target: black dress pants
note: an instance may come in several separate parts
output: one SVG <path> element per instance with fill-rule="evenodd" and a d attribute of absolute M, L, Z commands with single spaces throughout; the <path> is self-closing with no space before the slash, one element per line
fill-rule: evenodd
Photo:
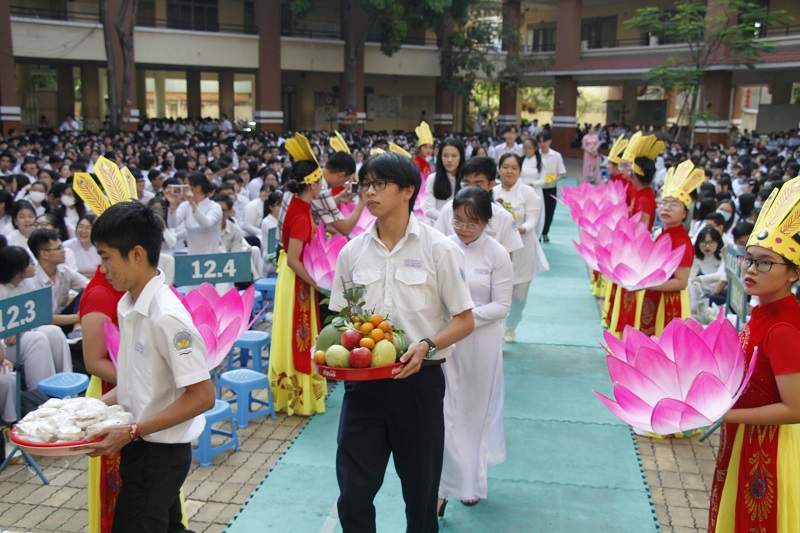
<path fill-rule="evenodd" d="M 545 215 L 542 235 L 547 237 L 553 218 L 557 203 L 555 196 L 557 196 L 557 186 L 552 188 L 543 188 L 542 192 L 544 196 L 544 203 Z"/>
<path fill-rule="evenodd" d="M 184 531 L 179 495 L 180 489 L 188 474 L 191 462 L 191 447 L 190 443 L 172 444 L 151 443 L 141 440 L 130 443 L 121 450 L 120 469 L 121 486 L 116 503 L 112 529 L 113 533 L 168 533 Z"/>
<path fill-rule="evenodd" d="M 339 517 L 344 533 L 371 533 L 376 532 L 374 498 L 382 484 L 390 454 L 394 455 L 394 464 L 401 481 L 407 521 L 407 531 L 417 533 L 438 531 L 437 502 L 443 457 L 444 437 L 443 402 L 445 386 L 441 365 L 423 367 L 418 373 L 401 380 L 388 379 L 375 381 L 345 383 L 345 392 L 340 421 L 336 464 L 340 495 L 338 502 Z"/>

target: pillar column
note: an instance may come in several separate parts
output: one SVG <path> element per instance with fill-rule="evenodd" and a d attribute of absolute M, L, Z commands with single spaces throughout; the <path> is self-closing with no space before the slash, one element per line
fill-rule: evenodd
<path fill-rule="evenodd" d="M 711 143 L 718 143 L 727 144 L 729 137 L 729 131 L 731 124 L 731 90 L 732 84 L 731 79 L 732 73 L 728 71 L 711 71 L 704 74 L 702 89 L 701 111 L 713 115 L 716 119 L 705 121 L 696 121 L 695 126 L 695 141 L 707 145 Z"/>
<path fill-rule="evenodd" d="M 551 127 L 553 139 L 553 148 L 563 154 L 574 156 L 580 155 L 580 149 L 573 149 L 570 145 L 575 137 L 577 122 L 576 112 L 577 108 L 578 86 L 577 81 L 570 76 L 557 76 L 554 94 L 554 112 Z"/>
<path fill-rule="evenodd" d="M 102 124 L 102 118 L 100 108 L 100 94 L 99 71 L 97 66 L 89 64 L 85 64 L 80 67 L 82 90 L 81 106 L 84 131 L 98 132 Z"/>
<path fill-rule="evenodd" d="M 741 131 L 742 129 L 743 103 L 745 91 L 743 86 L 735 86 L 733 90 L 732 115 L 731 116 L 731 125 L 736 127 Z"/>
<path fill-rule="evenodd" d="M 677 108 L 677 102 L 678 90 L 674 88 L 668 91 L 665 91 L 665 96 L 668 100 L 667 115 L 667 126 L 670 127 L 678 124 L 678 115 L 679 111 Z"/>
<path fill-rule="evenodd" d="M 582 0 L 559 0 L 557 8 L 556 49 L 555 60 L 555 66 L 561 66 L 573 65 L 580 60 L 580 46 L 582 11 Z"/>
<path fill-rule="evenodd" d="M 256 130 L 260 132 L 280 133 L 283 129 L 284 114 L 281 108 L 281 43 L 280 38 L 281 0 L 260 0 L 254 2 L 256 25 L 258 29 L 258 68 L 256 76 L 255 114 Z"/>
<path fill-rule="evenodd" d="M 441 72 L 436 81 L 435 93 L 434 126 L 433 131 L 435 135 L 441 135 L 453 130 L 454 119 L 453 115 L 454 105 L 454 95 L 447 89 L 446 80 L 451 76 L 453 68 L 452 61 L 453 50 L 450 40 L 454 26 L 454 19 L 449 12 L 444 14 L 443 22 L 437 33 L 437 43 L 441 51 Z"/>
<path fill-rule="evenodd" d="M 140 110 L 140 115 L 147 115 L 147 96 L 146 73 L 145 69 L 136 69 L 135 76 L 136 74 L 136 97 L 137 109 Z"/>
<path fill-rule="evenodd" d="M 201 116 L 201 90 L 200 83 L 201 75 L 200 71 L 194 70 L 186 71 L 187 91 L 187 112 L 189 120 L 194 120 Z"/>
<path fill-rule="evenodd" d="M 634 128 L 637 126 L 636 119 L 638 96 L 638 86 L 634 85 L 624 85 L 622 93 L 622 123 Z"/>
<path fill-rule="evenodd" d="M 57 116 L 53 122 L 56 125 L 61 123 L 66 115 L 74 115 L 75 111 L 74 83 L 73 70 L 71 65 L 58 64 L 56 68 L 58 89 L 56 97 L 57 107 Z"/>
<path fill-rule="evenodd" d="M 160 118 L 166 118 L 166 78 L 164 70 L 159 70 L 154 72 L 154 99 L 155 117 Z"/>
<path fill-rule="evenodd" d="M 366 33 L 369 26 L 368 16 L 366 11 L 358 0 L 341 0 L 341 21 L 342 35 L 345 42 L 343 71 L 340 77 L 339 118 L 339 128 L 351 131 L 356 128 L 362 129 L 366 123 L 365 86 L 365 47 Z"/>
<path fill-rule="evenodd" d="M 235 120 L 234 105 L 235 107 L 234 92 L 234 75 L 233 71 L 221 71 L 219 74 L 219 104 L 220 114 L 226 114 L 231 121 Z"/>
<path fill-rule="evenodd" d="M 788 83 L 784 81 L 784 76 L 782 72 L 774 74 L 773 80 L 770 86 L 770 90 L 772 97 L 772 105 L 791 104 L 792 88 L 792 82 Z"/>
<path fill-rule="evenodd" d="M 7 137 L 19 132 L 21 121 L 21 109 L 18 103 L 14 76 L 15 66 L 11 33 L 10 2 L 0 2 L 0 72 L 6 73 L 0 77 L 0 132 Z"/>
<path fill-rule="evenodd" d="M 520 0 L 505 0 L 503 10 L 503 48 L 506 52 L 506 69 L 513 74 L 519 69 L 515 65 L 518 60 L 519 54 L 521 15 Z M 500 86 L 498 124 L 501 132 L 505 126 L 518 124 L 517 109 L 517 88 L 515 83 L 501 82 Z"/>

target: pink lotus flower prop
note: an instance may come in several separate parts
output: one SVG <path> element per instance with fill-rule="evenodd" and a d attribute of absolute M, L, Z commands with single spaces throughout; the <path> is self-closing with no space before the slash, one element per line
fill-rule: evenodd
<path fill-rule="evenodd" d="M 327 240 L 324 225 L 320 224 L 317 229 L 317 234 L 310 244 L 305 247 L 303 255 L 303 263 L 306 269 L 317 284 L 322 288 L 329 291 L 332 289 L 335 272 L 335 266 L 339 254 L 348 241 L 346 237 L 339 234 L 333 235 Z"/>
<path fill-rule="evenodd" d="M 610 243 L 606 246 L 593 246 L 597 268 L 607 279 L 628 290 L 634 291 L 659 285 L 670 279 L 677 269 L 683 256 L 685 244 L 673 250 L 671 238 L 667 235 L 655 242 L 651 239 L 650 231 L 646 225 L 639 223 L 636 217 L 620 220 L 613 231 L 613 237 L 604 233 L 603 242 Z"/>
<path fill-rule="evenodd" d="M 259 315 L 250 320 L 256 288 L 252 285 L 241 294 L 234 287 L 221 297 L 212 284 L 204 283 L 197 288 L 187 293 L 185 297 L 172 286 L 172 291 L 180 300 L 191 316 L 194 325 L 203 339 L 207 353 L 207 366 L 210 371 L 220 365 L 232 348 L 237 339 L 252 326 Z M 107 319 L 105 327 L 106 343 L 113 362 L 116 363 L 119 340 L 119 330 Z"/>
<path fill-rule="evenodd" d="M 617 219 L 628 214 L 624 184 L 619 182 L 610 182 L 596 187 L 588 183 L 575 187 L 563 187 L 560 201 L 566 205 L 573 219 L 580 227 L 588 229 L 594 225 L 600 216 L 613 210 L 620 210 L 620 214 L 615 215 Z"/>
<path fill-rule="evenodd" d="M 720 418 L 735 404 L 752 375 L 758 357 L 756 352 L 748 367 L 737 331 L 721 312 L 719 317 L 705 328 L 693 319 L 677 319 L 670 321 L 660 337 L 649 337 L 628 325 L 621 340 L 605 332 L 608 367 L 616 401 L 593 391 L 603 403 L 614 415 L 635 428 L 660 435 L 669 435 L 708 426 Z"/>
<path fill-rule="evenodd" d="M 620 222 L 618 221 L 608 221 L 610 224 L 602 223 L 594 228 L 597 232 L 593 232 L 589 229 L 580 228 L 580 243 L 572 241 L 582 259 L 585 261 L 591 270 L 598 270 L 597 254 L 595 250 L 600 249 L 608 250 L 612 245 L 615 237 L 616 225 Z M 640 212 L 630 218 L 631 222 L 639 223 L 643 214 Z"/>
<path fill-rule="evenodd" d="M 365 208 L 351 233 L 352 237 L 358 236 L 366 231 L 376 218 Z M 338 206 L 341 213 L 347 218 L 355 209 L 355 203 L 350 202 L 341 204 Z"/>

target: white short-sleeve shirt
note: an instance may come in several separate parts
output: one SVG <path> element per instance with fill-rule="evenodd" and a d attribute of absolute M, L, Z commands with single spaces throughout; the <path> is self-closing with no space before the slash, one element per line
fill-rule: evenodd
<path fill-rule="evenodd" d="M 452 317 L 474 307 L 465 278 L 464 254 L 454 242 L 433 228 L 419 222 L 412 213 L 404 236 L 390 252 L 377 236 L 377 222 L 366 232 L 352 240 L 343 248 L 338 258 L 329 308 L 335 311 L 347 306 L 343 291 L 355 285 L 366 287 L 365 308 L 389 317 L 393 324 L 405 331 L 409 344 L 432 337 L 445 327 Z M 453 351 L 451 346 L 437 352 L 436 359 L 444 358 Z"/>
<path fill-rule="evenodd" d="M 518 230 L 513 216 L 504 208 L 496 202 L 492 202 L 492 217 L 483 232 L 497 241 L 510 253 L 523 248 L 523 242 Z M 445 235 L 455 235 L 455 231 L 452 225 L 453 209 L 451 199 L 442 209 L 434 227 Z"/>
<path fill-rule="evenodd" d="M 135 301 L 127 292 L 118 303 L 120 338 L 117 372 L 117 399 L 119 404 L 134 415 L 134 420 L 139 421 L 147 419 L 168 407 L 184 394 L 186 387 L 209 379 L 206 348 L 187 310 L 165 283 L 164 275 L 160 270 L 158 275 L 149 281 Z M 201 415 L 167 429 L 143 437 L 145 441 L 161 443 L 183 443 L 190 442 L 201 434 L 205 424 L 205 416 Z"/>
<path fill-rule="evenodd" d="M 52 302 L 53 306 L 52 310 L 53 314 L 60 314 L 69 303 L 70 290 L 78 292 L 86 287 L 89 281 L 86 277 L 75 270 L 63 264 L 59 264 L 56 268 L 55 280 L 51 280 L 47 274 L 38 263 L 35 267 L 35 272 L 34 276 L 31 280 L 32 285 L 37 288 L 52 286 Z"/>

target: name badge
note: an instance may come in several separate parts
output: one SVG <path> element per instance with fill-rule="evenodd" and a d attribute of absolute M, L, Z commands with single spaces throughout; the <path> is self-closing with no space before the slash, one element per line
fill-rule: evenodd
<path fill-rule="evenodd" d="M 488 269 L 484 268 L 477 268 L 473 271 L 477 275 L 488 275 L 492 272 Z"/>
<path fill-rule="evenodd" d="M 422 260 L 406 259 L 404 262 L 404 267 L 421 269 L 423 266 Z"/>

